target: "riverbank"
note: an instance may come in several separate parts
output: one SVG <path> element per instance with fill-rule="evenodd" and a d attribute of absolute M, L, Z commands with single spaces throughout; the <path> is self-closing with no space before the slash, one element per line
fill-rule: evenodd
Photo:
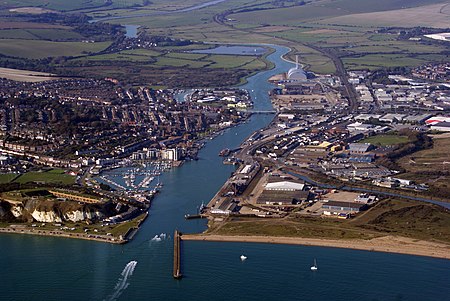
<path fill-rule="evenodd" d="M 0 233 L 21 234 L 35 235 L 42 236 L 61 237 L 75 239 L 79 239 L 117 244 L 123 244 L 129 242 L 126 240 L 117 238 L 112 236 L 104 235 L 98 235 L 78 233 L 69 233 L 61 231 L 51 230 L 40 230 L 21 228 L 0 228 Z"/>
<path fill-rule="evenodd" d="M 386 236 L 365 240 L 356 239 L 352 240 L 338 240 L 294 237 L 281 237 L 259 236 L 239 236 L 217 235 L 193 234 L 183 234 L 182 239 L 186 241 L 205 241 L 228 242 L 263 243 L 299 245 L 309 246 L 330 247 L 361 250 L 381 252 L 422 256 L 447 259 L 450 260 L 450 245 L 439 243 L 396 236 Z"/>

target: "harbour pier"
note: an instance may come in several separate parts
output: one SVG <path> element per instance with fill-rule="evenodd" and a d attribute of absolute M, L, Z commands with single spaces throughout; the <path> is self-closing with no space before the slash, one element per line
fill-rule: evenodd
<path fill-rule="evenodd" d="M 182 278 L 181 267 L 181 245 L 180 247 L 181 241 L 181 233 L 177 230 L 175 230 L 174 237 L 174 254 L 173 273 L 173 277 L 176 279 L 180 279 Z"/>

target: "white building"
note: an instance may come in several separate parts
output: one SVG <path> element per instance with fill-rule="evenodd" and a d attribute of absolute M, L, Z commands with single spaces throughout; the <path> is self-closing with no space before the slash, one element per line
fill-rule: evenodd
<path fill-rule="evenodd" d="M 161 159 L 165 160 L 174 161 L 178 161 L 180 158 L 180 152 L 178 148 L 173 148 L 169 149 L 166 149 L 161 151 Z"/>
<path fill-rule="evenodd" d="M 287 181 L 282 181 L 280 182 L 275 182 L 266 184 L 265 189 L 266 190 L 286 191 L 301 191 L 303 190 L 305 186 L 304 184 Z"/>

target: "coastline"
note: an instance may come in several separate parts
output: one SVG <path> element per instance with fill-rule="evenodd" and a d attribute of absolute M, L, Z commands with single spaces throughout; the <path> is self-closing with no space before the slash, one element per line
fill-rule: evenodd
<path fill-rule="evenodd" d="M 105 243 L 120 244 L 124 244 L 129 241 L 121 239 L 112 236 L 102 235 L 98 235 L 78 233 L 69 233 L 60 231 L 48 230 L 20 229 L 22 228 L 0 228 L 0 233 L 17 234 L 22 234 L 43 236 L 60 237 L 68 238 L 73 239 L 81 239 L 85 240 L 96 241 Z"/>
<path fill-rule="evenodd" d="M 187 241 L 205 241 L 228 242 L 263 243 L 280 244 L 301 245 L 308 246 L 331 247 L 337 248 L 361 250 L 421 256 L 445 259 L 450 260 L 450 246 L 442 243 L 433 242 L 396 236 L 385 236 L 376 238 L 369 240 L 362 240 L 358 239 L 352 240 L 339 240 L 315 238 L 289 237 L 252 236 L 213 235 L 202 234 L 182 234 L 181 239 Z"/>

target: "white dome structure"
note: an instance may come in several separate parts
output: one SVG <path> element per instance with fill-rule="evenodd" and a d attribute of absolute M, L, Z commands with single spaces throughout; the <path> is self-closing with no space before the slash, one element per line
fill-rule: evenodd
<path fill-rule="evenodd" d="M 307 80 L 307 76 L 305 72 L 302 68 L 299 67 L 298 60 L 298 56 L 296 56 L 296 65 L 295 67 L 290 69 L 287 74 L 287 79 L 292 80 L 300 81 L 305 80 Z"/>

